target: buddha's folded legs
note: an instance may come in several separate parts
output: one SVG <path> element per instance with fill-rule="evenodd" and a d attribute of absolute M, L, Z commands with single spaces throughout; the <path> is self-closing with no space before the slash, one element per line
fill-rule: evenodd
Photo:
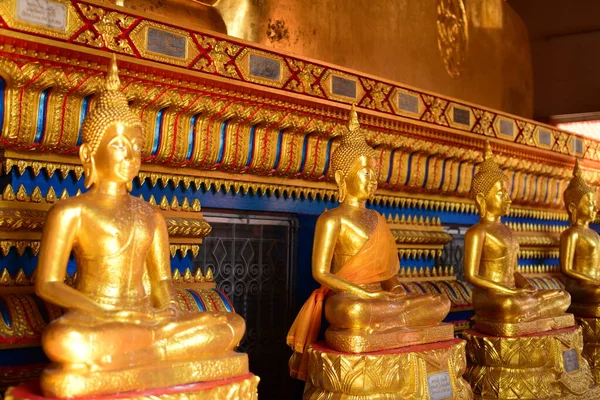
<path fill-rule="evenodd" d="M 564 314 L 570 306 L 571 300 L 569 293 L 563 290 L 540 290 L 536 292 L 535 297 L 539 303 L 539 315 L 542 317 L 551 317 Z"/>
<path fill-rule="evenodd" d="M 447 297 L 439 294 L 427 294 L 415 296 L 408 296 L 395 299 L 363 299 L 347 293 L 338 293 L 327 298 L 325 306 L 325 316 L 331 327 L 338 329 L 365 329 L 382 330 L 400 327 L 416 327 L 434 325 L 442 321 L 449 311 L 450 303 Z"/>
<path fill-rule="evenodd" d="M 90 365 L 102 369 L 114 369 L 158 361 L 191 359 L 195 357 L 231 351 L 237 346 L 243 335 L 245 326 L 244 320 L 235 313 L 223 313 L 219 315 L 187 314 L 179 319 L 168 320 L 164 323 L 140 324 L 121 322 L 107 322 L 78 314 L 67 314 L 51 324 L 43 336 L 42 343 L 47 356 L 53 361 L 63 365 L 79 366 Z M 213 317 L 213 324 L 206 321 L 209 316 Z"/>
<path fill-rule="evenodd" d="M 494 321 L 508 323 L 513 323 L 529 321 L 537 319 L 556 316 L 564 314 L 570 303 L 570 297 L 567 292 L 560 290 L 541 290 L 532 295 L 519 294 L 517 295 L 511 295 L 474 288 L 472 299 L 475 312 L 478 318 Z"/>

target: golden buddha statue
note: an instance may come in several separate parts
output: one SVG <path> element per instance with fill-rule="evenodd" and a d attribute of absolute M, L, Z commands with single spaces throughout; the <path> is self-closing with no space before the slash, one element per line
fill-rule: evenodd
<path fill-rule="evenodd" d="M 288 344 L 295 352 L 290 361 L 291 374 L 300 379 L 306 379 L 307 357 L 307 347 L 316 341 L 320 328 L 324 301 L 326 296 L 324 310 L 329 326 L 325 334 L 327 345 L 337 351 L 348 353 L 364 353 L 454 338 L 452 325 L 440 324 L 449 311 L 450 303 L 446 296 L 437 294 L 408 295 L 398 279 L 399 261 L 395 241 L 384 218 L 375 211 L 365 208 L 366 201 L 374 195 L 377 185 L 377 159 L 375 151 L 367 144 L 360 129 L 356 112 L 353 106 L 347 132 L 342 136 L 340 146 L 332 153 L 331 164 L 339 191 L 340 206 L 323 213 L 317 221 L 312 256 L 312 274 L 322 286 L 313 292 L 299 313 L 289 332 L 287 340 Z"/>
<path fill-rule="evenodd" d="M 527 279 L 518 272 L 517 258 L 519 249 L 518 241 L 510 229 L 501 223 L 501 217 L 508 214 L 511 201 L 509 195 L 508 180 L 494 160 L 489 142 L 486 142 L 484 160 L 473 179 L 471 194 L 477 205 L 481 221 L 468 229 L 465 235 L 464 272 L 466 280 L 473 285 L 472 302 L 475 314 L 476 330 L 493 335 L 508 336 L 515 336 L 573 325 L 574 321 L 570 315 L 565 318 L 553 318 L 563 316 L 570 303 L 570 295 L 564 290 L 536 290 Z"/>
<path fill-rule="evenodd" d="M 578 160 L 574 169 L 573 177 L 564 193 L 564 201 L 570 220 L 570 227 L 561 234 L 560 241 L 560 262 L 561 270 L 566 277 L 566 287 L 572 298 L 571 310 L 577 317 L 600 317 L 600 236 L 588 226 L 595 219 L 597 211 L 595 193 L 583 179 Z"/>
<path fill-rule="evenodd" d="M 113 57 L 104 89 L 99 94 L 96 106 L 85 119 L 82 129 L 83 141 L 79 152 L 85 171 L 85 186 L 90 190 L 83 195 L 62 200 L 51 208 L 44 226 L 35 285 L 36 292 L 41 298 L 64 308 L 66 314 L 50 324 L 42 338 L 43 349 L 53 364 L 42 373 L 41 384 L 43 395 L 54 397 L 75 397 L 108 394 L 236 377 L 248 374 L 247 355 L 234 352 L 245 331 L 245 321 L 236 313 L 212 313 L 184 314 L 176 307 L 170 264 L 169 240 L 165 221 L 161 211 L 129 193 L 132 180 L 140 169 L 144 135 L 139 117 L 130 111 L 127 100 L 121 92 L 116 61 Z M 73 287 L 65 284 L 66 266 L 72 250 L 77 264 L 77 277 Z"/>

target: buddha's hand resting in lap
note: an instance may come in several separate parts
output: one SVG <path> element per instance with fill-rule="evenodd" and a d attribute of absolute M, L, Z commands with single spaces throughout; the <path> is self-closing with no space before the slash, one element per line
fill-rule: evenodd
<path fill-rule="evenodd" d="M 386 291 L 378 291 L 374 292 L 370 292 L 369 294 L 369 298 L 373 299 L 386 300 L 392 300 L 399 299 L 405 296 L 405 293 L 394 293 Z"/>
<path fill-rule="evenodd" d="M 514 289 L 515 294 L 518 295 L 525 295 L 530 296 L 536 293 L 537 290 L 533 287 L 529 287 Z"/>
<path fill-rule="evenodd" d="M 122 309 L 118 310 L 111 310 L 105 311 L 105 317 L 112 320 L 120 322 L 137 323 L 151 323 L 157 321 L 154 317 L 154 313 L 152 312 L 132 310 L 125 310 Z"/>
<path fill-rule="evenodd" d="M 169 319 L 173 318 L 178 317 L 181 313 L 177 305 L 173 300 L 166 305 L 160 308 L 154 308 L 152 312 L 154 318 L 161 320 L 164 319 Z"/>

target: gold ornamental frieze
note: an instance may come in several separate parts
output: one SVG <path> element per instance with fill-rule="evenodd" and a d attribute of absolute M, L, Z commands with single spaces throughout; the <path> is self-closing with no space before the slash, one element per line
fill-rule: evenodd
<path fill-rule="evenodd" d="M 156 164 L 247 173 L 261 175 L 299 178 L 299 187 L 305 186 L 305 181 L 318 181 L 328 177 L 328 158 L 338 144 L 332 141 L 342 129 L 339 114 L 281 104 L 249 98 L 236 100 L 232 97 L 207 97 L 205 89 L 200 91 L 188 86 L 173 87 L 176 82 L 150 84 L 132 76 L 124 90 L 135 112 L 143 114 L 148 137 L 143 151 L 146 160 Z M 83 110 L 93 105 L 93 94 L 100 81 L 94 70 L 77 69 L 67 76 L 62 69 L 34 61 L 22 67 L 7 58 L 1 58 L 0 66 L 11 78 L 5 94 L 8 101 L 7 115 L 17 122 L 3 126 L 3 135 L 13 148 L 64 149 L 71 152 L 78 140 L 77 132 Z M 367 123 L 376 123 L 368 127 L 368 139 L 375 147 L 381 161 L 380 192 L 389 191 L 395 197 L 398 191 L 421 192 L 424 187 L 430 193 L 451 194 L 464 198 L 469 190 L 473 167 L 479 159 L 478 153 L 465 145 L 456 136 L 456 145 L 435 142 L 434 136 L 428 139 L 413 135 L 406 136 L 404 127 L 377 126 L 376 121 L 366 118 Z M 499 157 L 499 163 L 511 173 L 516 197 L 523 203 L 560 205 L 561 198 L 556 195 L 564 185 L 570 167 L 512 154 L 510 148 L 506 154 Z M 64 110 L 64 117 L 38 121 L 34 108 L 28 113 L 19 112 L 22 103 L 34 107 L 49 87 L 57 94 L 48 99 L 47 110 Z M 598 174 L 592 170 L 586 172 L 594 183 L 598 179 Z M 536 190 L 528 189 L 530 181 L 535 181 Z M 40 168 L 40 160 L 31 166 Z M 36 137 L 41 128 L 45 134 Z"/>

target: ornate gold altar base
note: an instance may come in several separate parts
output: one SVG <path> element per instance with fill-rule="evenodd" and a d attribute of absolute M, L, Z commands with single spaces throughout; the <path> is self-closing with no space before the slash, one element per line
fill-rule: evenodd
<path fill-rule="evenodd" d="M 472 394 L 468 384 L 462 377 L 466 367 L 465 350 L 465 341 L 454 339 L 425 345 L 419 345 L 372 353 L 352 354 L 337 352 L 328 348 L 324 343 L 316 343 L 309 348 L 308 376 L 303 399 L 308 400 L 442 400 L 448 399 L 465 400 L 472 399 Z"/>
<path fill-rule="evenodd" d="M 597 384 L 600 383 L 600 318 L 576 318 L 576 320 L 582 329 L 584 346 L 582 354 L 589 364 L 592 374 L 594 377 Z"/>
<path fill-rule="evenodd" d="M 228 354 L 197 359 L 193 361 L 155 363 L 138 367 L 134 367 L 123 370 L 92 372 L 84 374 L 79 371 L 73 371 L 48 368 L 42 373 L 41 380 L 46 391 L 54 393 L 68 393 L 70 397 L 77 397 L 85 394 L 98 396 L 108 393 L 129 392 L 134 391 L 141 387 L 151 388 L 162 388 L 189 383 L 190 381 L 201 382 L 208 382 L 248 375 L 248 356 L 244 353 L 232 352 Z M 213 398 L 203 393 L 201 399 L 208 399 Z"/>
<path fill-rule="evenodd" d="M 576 326 L 518 337 L 495 337 L 471 330 L 463 332 L 467 343 L 467 352 L 468 366 L 465 378 L 471 385 L 476 400 L 489 400 L 498 399 L 507 400 L 536 399 L 587 400 L 600 399 L 600 388 L 595 385 L 588 363 L 582 356 L 583 341 L 581 328 Z"/>
<path fill-rule="evenodd" d="M 114 399 L 125 400 L 229 400 L 258 400 L 257 389 L 259 378 L 251 374 L 246 374 L 238 377 L 215 381 L 197 383 L 172 387 L 116 394 L 116 395 L 96 397 L 85 397 L 86 400 L 98 399 L 99 400 L 110 400 Z M 5 400 L 47 400 L 51 399 L 41 395 L 38 382 L 30 382 L 16 387 L 12 387 L 8 389 L 5 395 Z"/>

